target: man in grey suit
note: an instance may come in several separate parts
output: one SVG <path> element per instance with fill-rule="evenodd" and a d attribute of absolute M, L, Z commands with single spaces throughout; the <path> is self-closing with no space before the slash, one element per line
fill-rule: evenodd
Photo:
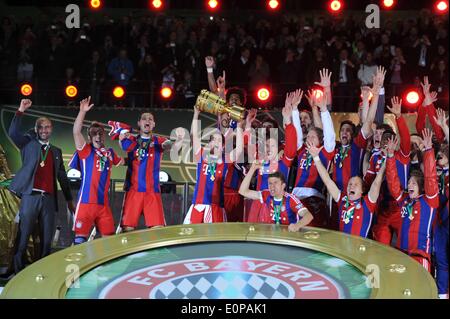
<path fill-rule="evenodd" d="M 21 199 L 19 214 L 20 221 L 17 242 L 17 250 L 14 256 L 14 270 L 16 274 L 25 267 L 23 257 L 26 250 L 30 234 L 38 221 L 40 226 L 41 258 L 50 254 L 52 241 L 55 230 L 55 216 L 58 209 L 57 198 L 57 179 L 70 209 L 73 213 L 74 209 L 70 188 L 63 161 L 61 149 L 49 143 L 52 130 L 52 122 L 46 118 L 40 118 L 36 120 L 34 131 L 31 130 L 25 134 L 21 132 L 20 128 L 24 112 L 33 105 L 30 99 L 22 99 L 18 110 L 15 115 L 9 128 L 9 136 L 21 151 L 22 166 L 16 173 L 8 189 Z"/>

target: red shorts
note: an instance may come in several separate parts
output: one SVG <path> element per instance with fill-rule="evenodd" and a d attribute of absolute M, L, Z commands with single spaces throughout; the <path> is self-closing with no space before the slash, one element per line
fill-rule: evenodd
<path fill-rule="evenodd" d="M 244 206 L 244 198 L 239 194 L 237 190 L 225 189 L 224 198 L 224 205 L 225 211 L 227 215 L 227 222 L 243 222 Z"/>
<path fill-rule="evenodd" d="M 226 217 L 225 212 L 223 208 L 217 205 L 192 204 L 184 220 L 184 224 L 188 224 L 211 223 L 218 223 L 226 221 Z"/>
<path fill-rule="evenodd" d="M 402 220 L 399 207 L 396 202 L 390 202 L 387 207 L 376 216 L 376 222 L 373 227 L 373 239 L 379 242 L 390 246 L 393 234 L 394 233 L 398 234 L 402 224 Z"/>
<path fill-rule="evenodd" d="M 145 222 L 147 227 L 160 226 L 164 226 L 165 224 L 162 201 L 160 193 L 149 193 L 130 190 L 126 194 L 125 202 L 123 211 L 122 222 L 122 227 L 132 227 L 134 228 L 138 226 L 139 219 L 142 213 L 144 213 Z"/>
<path fill-rule="evenodd" d="M 115 232 L 115 227 L 112 212 L 110 207 L 105 205 L 92 204 L 78 203 L 75 215 L 74 226 L 75 236 L 88 237 L 91 231 L 93 224 L 97 228 L 102 235 L 113 235 Z"/>

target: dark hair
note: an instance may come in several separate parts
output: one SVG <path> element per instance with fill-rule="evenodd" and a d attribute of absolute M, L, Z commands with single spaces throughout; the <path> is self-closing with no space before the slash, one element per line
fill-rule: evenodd
<path fill-rule="evenodd" d="M 91 136 L 91 130 L 94 129 L 99 129 L 103 131 L 105 131 L 104 127 L 101 123 L 97 122 L 94 121 L 88 128 L 88 136 Z"/>
<path fill-rule="evenodd" d="M 382 123 L 378 123 L 376 127 L 377 131 L 378 129 L 382 129 L 386 131 L 386 130 L 390 130 L 393 131 L 392 127 L 388 124 Z"/>
<path fill-rule="evenodd" d="M 274 128 L 278 128 L 279 126 L 278 122 L 272 118 L 267 115 L 264 115 L 264 116 L 260 121 L 262 125 L 263 123 L 267 122 L 272 124 Z"/>
<path fill-rule="evenodd" d="M 389 135 L 389 137 L 394 136 L 396 136 L 396 133 L 391 129 L 387 129 L 389 130 L 385 130 L 382 135 L 382 138 L 380 139 L 384 140 L 382 139 L 386 136 L 384 135 Z"/>
<path fill-rule="evenodd" d="M 411 170 L 410 174 L 410 178 L 414 177 L 419 187 L 419 194 L 423 194 L 424 192 L 424 175 L 422 171 L 417 169 L 413 169 L 415 170 Z"/>
<path fill-rule="evenodd" d="M 352 121 L 348 120 L 345 120 L 341 122 L 339 131 L 341 130 L 344 125 L 350 125 L 352 129 L 352 136 L 354 136 L 356 132 L 356 127 L 354 123 Z"/>
<path fill-rule="evenodd" d="M 324 136 L 323 131 L 321 128 L 316 127 L 312 127 L 308 130 L 311 131 L 315 131 L 318 136 L 320 143 L 323 144 L 323 140 Z"/>
<path fill-rule="evenodd" d="M 238 94 L 242 102 L 242 106 L 246 106 L 245 105 L 247 101 L 247 95 L 246 91 L 242 88 L 238 87 L 231 87 L 226 90 L 226 100 L 227 102 L 230 98 L 231 94 Z"/>
<path fill-rule="evenodd" d="M 151 112 L 144 112 L 140 114 L 138 120 L 139 121 L 142 119 L 142 115 L 145 114 L 149 114 L 153 116 L 153 119 L 155 119 L 155 117 L 153 113 Z"/>
<path fill-rule="evenodd" d="M 268 176 L 268 178 L 269 178 L 273 177 L 278 178 L 280 179 L 282 183 L 286 184 L 286 180 L 284 175 L 281 172 L 277 171 L 273 173 L 270 173 Z"/>

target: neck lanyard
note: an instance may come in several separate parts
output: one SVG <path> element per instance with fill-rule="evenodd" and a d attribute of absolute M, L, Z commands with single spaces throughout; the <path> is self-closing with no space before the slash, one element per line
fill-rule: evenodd
<path fill-rule="evenodd" d="M 344 161 L 348 154 L 348 153 L 350 146 L 344 147 L 345 146 L 341 146 L 339 152 L 340 161 L 339 164 L 339 168 L 342 168 L 343 164 Z"/>
<path fill-rule="evenodd" d="M 307 167 L 311 166 L 312 160 L 313 159 L 311 154 L 307 151 L 306 152 L 306 157 L 307 155 L 306 163 L 306 167 Z"/>
<path fill-rule="evenodd" d="M 215 180 L 216 165 L 216 161 L 211 160 L 211 157 L 208 153 L 207 160 L 208 164 L 207 162 L 208 169 L 210 172 L 210 180 L 213 181 Z"/>
<path fill-rule="evenodd" d="M 45 145 L 45 152 L 44 156 L 42 153 L 42 149 L 41 148 L 40 157 L 41 159 L 40 166 L 43 167 L 45 166 L 45 162 L 48 155 L 50 149 L 50 145 Z"/>
<path fill-rule="evenodd" d="M 406 209 L 408 214 L 408 218 L 411 220 L 415 219 L 414 218 L 413 213 L 413 208 L 415 204 L 417 199 L 409 199 L 409 200 L 406 204 Z"/>
<path fill-rule="evenodd" d="M 278 226 L 280 223 L 280 219 L 281 211 L 284 201 L 284 196 L 283 196 L 280 203 L 278 204 L 275 203 L 275 198 L 273 198 L 273 201 L 274 213 L 275 222 Z"/>
<path fill-rule="evenodd" d="M 355 210 L 355 206 L 359 204 L 359 200 L 355 201 L 352 206 L 350 207 L 351 203 L 347 196 L 346 195 L 345 201 L 346 201 L 345 205 L 345 209 L 344 213 L 343 218 L 344 223 L 347 224 L 350 222 L 350 219 L 353 219 L 354 214 Z M 349 207 L 351 208 L 349 209 L 348 209 Z"/>
<path fill-rule="evenodd" d="M 103 171 L 106 165 L 106 163 L 109 157 L 109 152 L 105 150 L 102 148 L 101 150 L 97 149 L 94 150 L 99 158 L 99 170 L 102 171 Z"/>

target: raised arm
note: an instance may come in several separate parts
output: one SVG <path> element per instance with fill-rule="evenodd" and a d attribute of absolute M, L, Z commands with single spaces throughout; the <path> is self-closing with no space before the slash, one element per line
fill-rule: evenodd
<path fill-rule="evenodd" d="M 292 93 L 287 93 L 286 98 L 285 105 L 291 105 L 292 107 L 292 121 L 296 131 L 297 139 L 297 150 L 301 148 L 303 145 L 303 133 L 301 125 L 300 114 L 298 110 L 298 104 L 296 105 L 292 104 L 293 95 L 298 91 L 298 90 Z"/>
<path fill-rule="evenodd" d="M 19 108 L 12 121 L 9 127 L 8 133 L 9 137 L 13 140 L 17 147 L 21 148 L 27 144 L 30 140 L 29 136 L 20 131 L 20 129 L 22 118 L 24 112 L 31 107 L 32 101 L 28 99 L 22 99 Z"/>
<path fill-rule="evenodd" d="M 395 154 L 395 150 L 398 144 L 398 136 L 395 136 L 395 138 L 390 138 L 388 141 L 387 148 L 386 173 L 388 188 L 391 193 L 393 197 L 397 202 L 401 201 L 402 197 L 403 191 L 401 187 L 397 169 L 396 164 Z"/>
<path fill-rule="evenodd" d="M 383 163 L 376 177 L 371 185 L 368 195 L 370 200 L 372 203 L 376 203 L 378 199 L 380 192 L 381 187 L 384 177 L 386 169 L 386 163 Z"/>
<path fill-rule="evenodd" d="M 193 148 L 194 156 L 198 154 L 200 152 L 201 148 L 201 140 L 200 135 L 198 121 L 199 123 L 199 118 L 200 110 L 196 107 L 198 106 L 194 105 L 194 113 L 192 122 L 191 127 L 191 132 L 193 144 Z"/>
<path fill-rule="evenodd" d="M 367 86 L 362 86 L 361 89 L 362 102 L 360 108 L 361 108 L 360 119 L 360 123 L 362 124 L 366 122 L 368 114 L 369 108 L 369 100 L 371 91 L 369 87 Z"/>
<path fill-rule="evenodd" d="M 325 150 L 329 153 L 333 152 L 335 148 L 336 144 L 336 137 L 333 122 L 330 114 L 327 107 L 327 97 L 325 94 L 319 97 L 315 96 L 314 99 L 319 107 L 321 114 L 321 118 L 323 126 L 323 130 L 324 138 L 323 142 Z"/>
<path fill-rule="evenodd" d="M 314 126 L 315 127 L 323 129 L 323 125 L 321 119 L 320 112 L 317 105 L 315 104 L 312 96 L 314 94 L 312 90 L 308 90 L 307 94 L 306 95 L 306 99 L 307 99 L 312 111 L 313 120 Z"/>
<path fill-rule="evenodd" d="M 408 157 L 410 153 L 411 149 L 410 144 L 410 136 L 408 127 L 406 125 L 406 121 L 402 118 L 401 109 L 402 100 L 394 96 L 391 100 L 392 107 L 387 106 L 390 112 L 394 114 L 395 116 L 400 136 L 400 149 L 404 156 Z"/>
<path fill-rule="evenodd" d="M 444 140 L 444 135 L 445 131 L 442 131 L 440 125 L 436 121 L 436 110 L 434 104 L 437 100 L 437 92 L 430 92 L 431 84 L 430 84 L 427 76 L 425 76 L 424 81 L 421 85 L 423 90 L 424 98 L 421 106 L 419 106 L 419 110 L 417 119 L 416 124 L 416 128 L 417 132 L 422 132 L 425 127 L 426 119 L 427 114 L 431 124 L 435 135 L 437 139 L 441 144 Z"/>
<path fill-rule="evenodd" d="M 82 134 L 82 128 L 86 113 L 95 105 L 89 103 L 91 98 L 90 96 L 87 98 L 83 99 L 80 103 L 80 109 L 77 117 L 74 124 L 73 129 L 73 133 L 75 144 L 77 150 L 81 150 L 84 146 L 86 143 L 85 139 Z"/>
<path fill-rule="evenodd" d="M 448 119 L 448 116 L 446 116 L 444 110 L 440 109 L 437 109 L 437 119 L 435 116 L 434 119 L 435 121 L 443 131 L 445 135 L 445 139 L 448 144 L 449 142 L 449 127 L 447 123 Z"/>
<path fill-rule="evenodd" d="M 340 195 L 340 191 L 336 184 L 335 183 L 331 178 L 329 175 L 327 170 L 322 163 L 319 156 L 320 152 L 323 147 L 319 148 L 307 142 L 307 147 L 308 151 L 313 157 L 313 159 L 320 177 L 325 185 L 328 191 L 332 197 L 336 202 L 339 200 Z"/>
<path fill-rule="evenodd" d="M 381 92 L 383 96 L 384 93 L 382 89 L 386 72 L 386 70 L 382 67 L 378 67 L 376 73 L 373 78 L 373 85 L 371 91 L 373 96 L 371 101 L 369 111 L 368 109 L 366 120 L 362 123 L 362 127 L 361 129 L 363 134 L 366 138 L 372 135 L 372 125 L 375 119 L 376 114 L 378 109 L 378 103 L 380 98 Z"/>
<path fill-rule="evenodd" d="M 213 69 L 214 65 L 214 58 L 211 56 L 207 56 L 205 59 L 205 66 L 206 64 L 208 83 L 210 91 L 217 94 L 217 88 L 216 81 L 214 77 Z"/>
<path fill-rule="evenodd" d="M 327 105 L 326 105 L 328 110 L 331 110 L 332 102 L 331 84 L 331 80 L 332 72 L 329 72 L 329 70 L 325 68 L 319 71 L 320 75 L 320 82 L 315 82 L 315 84 L 321 86 L 323 90 L 327 100 Z"/>
<path fill-rule="evenodd" d="M 437 176 L 436 163 L 433 147 L 432 138 L 433 133 L 428 129 L 424 129 L 422 133 L 423 138 L 424 150 L 423 156 L 424 176 L 424 187 L 426 198 L 426 200 L 431 207 L 435 208 L 439 207 L 439 196 L 438 198 L 439 189 Z"/>
<path fill-rule="evenodd" d="M 250 186 L 251 180 L 254 174 L 257 169 L 262 167 L 261 163 L 253 162 L 252 166 L 243 180 L 239 189 L 239 194 L 245 197 L 246 198 L 256 200 L 260 200 L 261 196 L 259 191 L 250 190 Z"/>

